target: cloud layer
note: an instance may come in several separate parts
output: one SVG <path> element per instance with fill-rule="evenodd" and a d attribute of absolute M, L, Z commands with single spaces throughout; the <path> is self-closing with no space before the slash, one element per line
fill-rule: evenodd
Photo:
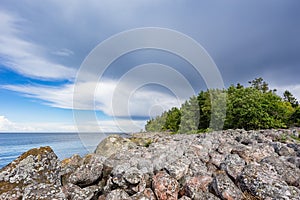
<path fill-rule="evenodd" d="M 48 50 L 42 47 L 24 39 L 21 36 L 25 34 L 21 32 L 19 24 L 24 20 L 14 16 L 0 11 L 0 47 L 1 63 L 6 67 L 15 71 L 24 76 L 40 79 L 51 79 L 55 80 L 60 79 L 70 79 L 74 77 L 76 71 L 73 69 L 57 63 L 51 61 L 42 53 Z M 65 51 L 56 52 L 58 53 L 70 53 Z"/>

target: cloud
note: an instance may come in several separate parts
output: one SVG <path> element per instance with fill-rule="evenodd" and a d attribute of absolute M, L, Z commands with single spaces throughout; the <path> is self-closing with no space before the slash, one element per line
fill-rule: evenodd
<path fill-rule="evenodd" d="M 96 122 L 87 122 L 83 124 L 64 123 L 64 122 L 57 123 L 39 122 L 37 123 L 33 122 L 21 123 L 17 122 L 13 122 L 8 119 L 4 116 L 0 116 L 0 132 L 76 132 L 79 130 L 83 132 L 97 132 L 101 131 L 107 133 L 118 132 L 135 132 L 141 130 L 145 126 L 145 121 L 141 120 L 131 120 L 127 119 L 113 120 L 104 120 Z"/>
<path fill-rule="evenodd" d="M 60 87 L 39 86 L 27 85 L 8 85 L 2 86 L 2 88 L 21 93 L 25 96 L 31 98 L 42 100 L 42 103 L 49 106 L 66 109 L 89 110 L 95 110 L 104 112 L 106 115 L 114 117 L 153 117 L 170 108 L 175 106 L 178 107 L 186 99 L 179 99 L 166 92 L 153 90 L 151 87 L 145 87 L 131 92 L 132 87 L 130 86 L 122 85 L 122 92 L 115 94 L 114 91 L 121 91 L 117 90 L 118 82 L 114 80 L 107 79 L 98 84 L 98 87 L 93 95 L 94 101 L 89 98 L 91 94 L 88 93 L 88 88 L 93 87 L 94 83 L 90 82 L 78 83 L 80 93 L 73 103 L 74 84 L 66 84 Z M 125 108 L 120 108 L 120 105 L 128 106 Z M 129 98 L 128 97 L 128 92 L 130 93 Z M 158 106 L 162 109 L 157 109 Z"/>
<path fill-rule="evenodd" d="M 33 131 L 36 130 L 32 127 L 24 124 L 19 124 L 12 122 L 4 116 L 0 116 L 0 132 L 20 132 Z"/>
<path fill-rule="evenodd" d="M 53 51 L 52 54 L 60 56 L 70 56 L 74 54 L 74 52 L 72 50 L 65 48 L 55 51 Z"/>
<path fill-rule="evenodd" d="M 51 61 L 46 58 L 46 56 L 42 54 L 47 50 L 42 47 L 38 45 L 24 39 L 24 34 L 20 31 L 22 26 L 19 24 L 24 23 L 24 20 L 10 14 L 0 11 L 0 55 L 1 63 L 5 65 L 6 67 L 11 69 L 24 76 L 41 79 L 72 79 L 74 76 L 76 71 L 73 69 L 68 67 Z"/>
<path fill-rule="evenodd" d="M 286 85 L 282 86 L 281 84 L 281 86 L 271 85 L 272 90 L 274 88 L 278 89 L 277 90 L 277 94 L 281 96 L 283 96 L 284 91 L 286 90 L 290 91 L 299 102 L 300 102 L 300 84 L 295 84 L 293 85 Z"/>

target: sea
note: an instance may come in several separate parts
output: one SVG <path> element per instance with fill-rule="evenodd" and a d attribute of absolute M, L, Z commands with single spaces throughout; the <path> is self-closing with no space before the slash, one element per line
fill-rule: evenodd
<path fill-rule="evenodd" d="M 113 133 L 105 133 L 105 137 L 100 137 L 100 140 L 97 136 L 100 134 L 94 133 L 85 133 L 84 137 L 83 139 L 82 134 L 74 133 L 0 133 L 0 169 L 7 165 L 18 157 L 23 153 L 33 148 L 37 148 L 43 146 L 50 146 L 54 151 L 60 160 L 71 157 L 72 155 L 77 154 L 83 156 L 90 152 L 93 152 L 99 142 L 106 137 Z M 116 133 L 124 137 L 128 137 L 128 135 L 124 133 Z M 91 143 L 87 142 L 89 141 L 94 141 Z"/>

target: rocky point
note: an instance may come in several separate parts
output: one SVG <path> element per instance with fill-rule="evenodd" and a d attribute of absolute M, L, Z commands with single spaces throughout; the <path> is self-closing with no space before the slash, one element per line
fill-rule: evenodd
<path fill-rule="evenodd" d="M 262 130 L 256 131 L 230 130 L 199 134 L 144 133 L 134 134 L 128 138 L 123 138 L 117 135 L 110 136 L 99 143 L 95 152 L 82 157 L 75 155 L 60 162 L 51 147 L 43 147 L 29 150 L 7 166 L 0 170 L 0 200 L 38 199 L 61 200 L 68 199 L 81 200 L 117 200 L 121 199 L 136 200 L 140 199 L 147 200 L 154 200 L 223 199 L 231 200 L 250 199 L 300 199 L 300 145 L 299 130 L 294 129 L 286 130 Z"/>

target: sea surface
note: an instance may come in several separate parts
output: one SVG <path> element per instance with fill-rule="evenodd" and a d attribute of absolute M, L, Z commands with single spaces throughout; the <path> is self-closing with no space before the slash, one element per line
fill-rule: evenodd
<path fill-rule="evenodd" d="M 95 136 L 100 134 L 94 133 L 86 133 L 83 138 L 81 134 L 75 133 L 0 133 L 0 169 L 5 166 L 11 162 L 23 153 L 33 148 L 37 148 L 43 146 L 50 146 L 54 151 L 60 160 L 70 157 L 74 154 L 78 154 L 82 156 L 94 150 L 103 137 L 98 138 Z M 119 133 L 121 136 L 126 137 L 126 134 Z M 106 133 L 105 136 L 110 135 L 109 133 Z M 94 141 L 91 143 L 87 142 L 89 141 Z"/>

